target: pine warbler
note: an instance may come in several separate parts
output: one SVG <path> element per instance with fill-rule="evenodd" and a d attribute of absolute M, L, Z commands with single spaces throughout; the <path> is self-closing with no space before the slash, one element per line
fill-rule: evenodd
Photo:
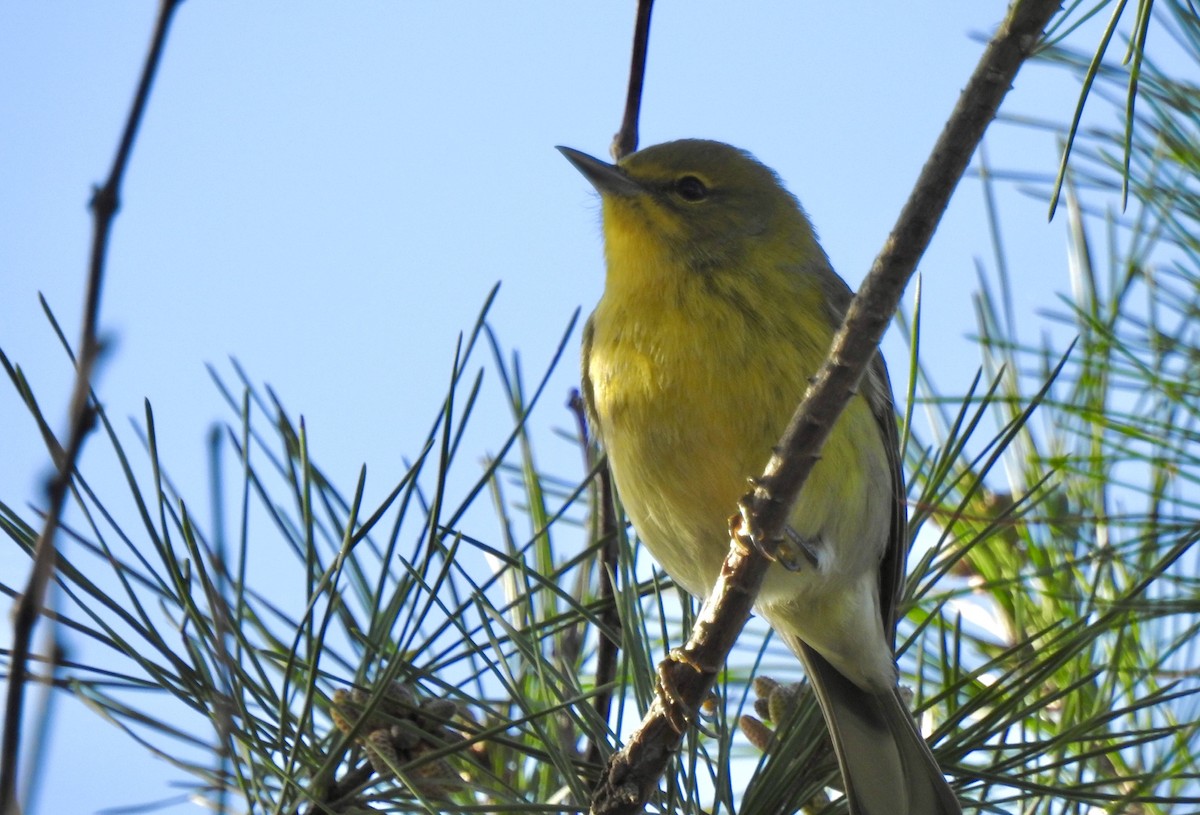
<path fill-rule="evenodd" d="M 824 360 L 852 293 L 832 269 L 805 213 L 773 172 L 744 151 L 714 141 L 684 140 L 648 147 L 611 165 L 573 149 L 559 148 L 601 194 L 607 271 L 605 291 L 586 327 L 583 342 L 583 388 L 593 426 L 607 454 L 621 501 L 644 544 L 678 585 L 700 599 L 710 593 L 728 549 L 727 521 L 750 478 L 760 473 L 809 382 Z M 772 564 L 755 607 L 803 662 L 832 736 L 852 815 L 957 814 L 959 805 L 898 693 L 894 651 L 896 605 L 904 577 L 907 543 L 903 480 L 892 397 L 885 364 L 878 354 L 828 439 L 791 515 L 787 534 L 810 558 L 797 572 Z"/>

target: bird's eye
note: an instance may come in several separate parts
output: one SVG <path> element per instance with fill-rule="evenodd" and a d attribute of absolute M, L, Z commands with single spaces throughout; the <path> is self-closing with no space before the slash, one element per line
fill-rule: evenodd
<path fill-rule="evenodd" d="M 708 190 L 704 183 L 698 178 L 689 175 L 681 178 L 675 183 L 675 190 L 680 197 L 689 202 L 697 202 L 705 199 L 708 194 Z"/>

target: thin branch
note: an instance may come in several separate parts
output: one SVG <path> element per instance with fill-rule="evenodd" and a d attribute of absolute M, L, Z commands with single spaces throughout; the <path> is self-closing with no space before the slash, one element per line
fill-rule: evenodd
<path fill-rule="evenodd" d="M 30 737 L 27 747 L 28 760 L 22 787 L 25 793 L 24 812 L 37 812 L 37 795 L 43 780 L 47 775 L 50 740 L 54 718 L 53 713 L 61 686 L 70 682 L 60 682 L 65 665 L 68 660 L 67 652 L 60 638 L 61 629 L 51 626 L 44 671 L 37 709 L 31 715 L 36 728 Z"/>
<path fill-rule="evenodd" d="M 615 135 L 609 151 L 616 161 L 637 150 L 638 140 L 638 126 L 643 85 L 653 0 L 639 0 L 636 21 L 630 73 L 624 117 L 619 131 Z"/>
<path fill-rule="evenodd" d="M 589 472 L 594 471 L 597 484 L 596 503 L 599 519 L 598 537 L 603 543 L 600 553 L 599 569 L 601 573 L 599 595 L 602 602 L 600 613 L 602 621 L 597 652 L 595 686 L 599 688 L 594 701 L 595 710 L 602 721 L 608 722 L 611 709 L 612 690 L 607 687 L 615 679 L 620 643 L 605 632 L 620 630 L 620 620 L 615 601 L 616 589 L 615 580 L 619 550 L 617 538 L 617 521 L 611 472 L 606 461 L 596 462 L 597 449 L 589 435 L 584 402 L 578 390 L 573 390 L 568 404 L 576 419 L 585 454 L 585 463 Z M 590 740 L 585 756 L 588 765 L 600 763 L 602 758 L 599 737 Z"/>
<path fill-rule="evenodd" d="M 1016 4 L 988 46 L 959 99 L 893 229 L 847 313 L 826 362 L 810 386 L 754 491 L 740 501 L 741 517 L 734 521 L 732 547 L 712 593 L 702 608 L 688 643 L 660 669 L 675 698 L 667 704 L 660 694 L 625 748 L 610 761 L 608 776 L 594 792 L 591 811 L 595 815 L 639 812 L 654 791 L 669 759 L 677 748 L 682 734 L 671 724 L 683 707 L 693 715 L 713 685 L 719 669 L 747 619 L 770 561 L 757 550 L 774 551 L 793 503 L 839 413 L 850 400 L 900 300 L 901 295 L 981 137 L 995 115 L 1021 64 L 1033 52 L 1048 21 L 1059 7 L 1059 0 L 1024 0 Z"/>
<path fill-rule="evenodd" d="M 34 548 L 30 577 L 14 611 L 13 638 L 2 747 L 0 751 L 0 810 L 7 815 L 16 815 L 19 811 L 16 788 L 25 684 L 29 678 L 26 668 L 35 625 L 42 612 L 46 590 L 56 562 L 54 540 L 77 461 L 84 442 L 94 424 L 95 416 L 90 400 L 91 378 L 100 350 L 97 334 L 97 323 L 109 234 L 119 203 L 120 188 L 160 60 L 170 21 L 180 0 L 161 0 L 150 47 L 147 54 L 140 80 L 109 176 L 103 186 L 94 190 L 90 205 L 93 216 L 93 234 L 75 379 L 69 406 L 67 444 L 62 449 L 50 448 L 57 470 L 47 487 L 48 507 L 45 523 Z"/>

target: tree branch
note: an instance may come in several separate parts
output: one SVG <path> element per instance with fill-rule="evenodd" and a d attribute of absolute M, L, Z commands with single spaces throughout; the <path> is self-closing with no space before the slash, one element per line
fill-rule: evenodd
<path fill-rule="evenodd" d="M 754 490 L 740 501 L 741 518 L 735 519 L 731 549 L 715 586 L 678 658 L 664 663 L 662 670 L 676 697 L 670 705 L 683 704 L 694 714 L 715 681 L 719 669 L 747 619 L 770 561 L 750 543 L 772 551 L 796 498 L 840 412 L 852 397 L 950 198 L 986 128 L 995 115 L 1021 64 L 1033 52 L 1048 21 L 1059 7 L 1059 0 L 1019 0 L 987 47 L 931 153 L 913 191 L 851 306 L 834 340 L 829 357 L 809 388 Z M 594 792 L 591 811 L 595 815 L 639 812 L 653 792 L 682 735 L 671 726 L 671 714 L 660 695 L 624 749 L 610 763 L 607 777 Z"/>
<path fill-rule="evenodd" d="M 605 630 L 620 631 L 620 618 L 616 604 L 616 591 L 615 578 L 618 566 L 617 517 L 615 506 L 611 473 L 606 460 L 597 462 L 597 446 L 589 435 L 585 407 L 579 390 L 573 390 L 568 404 L 576 419 L 588 471 L 594 472 L 596 481 L 595 504 L 598 517 L 597 538 L 603 542 L 599 552 L 598 567 L 600 584 L 599 594 L 602 604 L 599 612 L 602 623 L 598 637 L 595 680 L 595 687 L 603 689 L 597 691 L 594 702 L 596 713 L 603 721 L 608 722 L 611 709 L 612 690 L 605 687 L 613 681 L 617 671 L 620 642 L 610 636 Z M 599 736 L 589 740 L 584 760 L 590 765 L 599 765 L 602 758 Z"/>
<path fill-rule="evenodd" d="M 638 0 L 638 6 L 626 105 L 620 130 L 616 133 L 609 150 L 615 161 L 637 150 L 638 140 L 638 126 L 648 44 L 649 31 L 653 0 Z"/>
<path fill-rule="evenodd" d="M 0 747 L 0 810 L 7 815 L 19 814 L 16 785 L 18 770 L 25 685 L 29 677 L 25 666 L 29 658 L 34 628 L 41 614 L 47 587 L 56 563 L 54 541 L 80 450 L 95 421 L 94 410 L 90 402 L 91 376 L 101 349 L 96 332 L 109 233 L 119 205 L 120 188 L 163 50 L 169 23 L 180 0 L 161 0 L 151 42 L 134 99 L 109 176 L 103 186 L 94 190 L 90 205 L 93 217 L 93 233 L 75 378 L 68 411 L 67 443 L 61 448 L 50 445 L 57 471 L 47 487 L 48 506 L 44 526 L 35 544 L 30 576 L 15 609 L 9 682 L 6 697 L 3 741 Z"/>

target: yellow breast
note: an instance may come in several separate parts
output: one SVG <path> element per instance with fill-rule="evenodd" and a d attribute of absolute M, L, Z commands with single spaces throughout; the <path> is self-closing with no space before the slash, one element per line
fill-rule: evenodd
<path fill-rule="evenodd" d="M 728 548 L 727 521 L 749 486 L 748 479 L 761 473 L 783 429 L 828 350 L 833 331 L 820 313 L 819 290 L 795 286 L 792 304 L 733 302 L 712 285 L 673 286 L 660 279 L 657 286 L 639 286 L 634 293 L 610 284 L 591 319 L 591 339 L 585 364 L 595 413 L 623 505 L 641 537 L 665 570 L 690 593 L 705 597 L 714 582 Z M 859 524 L 868 513 L 868 480 L 851 476 L 864 468 L 888 472 L 876 422 L 864 400 L 856 398 L 843 416 L 803 491 L 792 524 L 800 534 L 842 533 L 841 512 L 853 514 Z M 769 599 L 775 582 L 779 592 L 792 593 L 788 575 L 769 578 L 763 597 Z M 855 438 L 871 440 L 865 446 L 852 443 Z"/>

